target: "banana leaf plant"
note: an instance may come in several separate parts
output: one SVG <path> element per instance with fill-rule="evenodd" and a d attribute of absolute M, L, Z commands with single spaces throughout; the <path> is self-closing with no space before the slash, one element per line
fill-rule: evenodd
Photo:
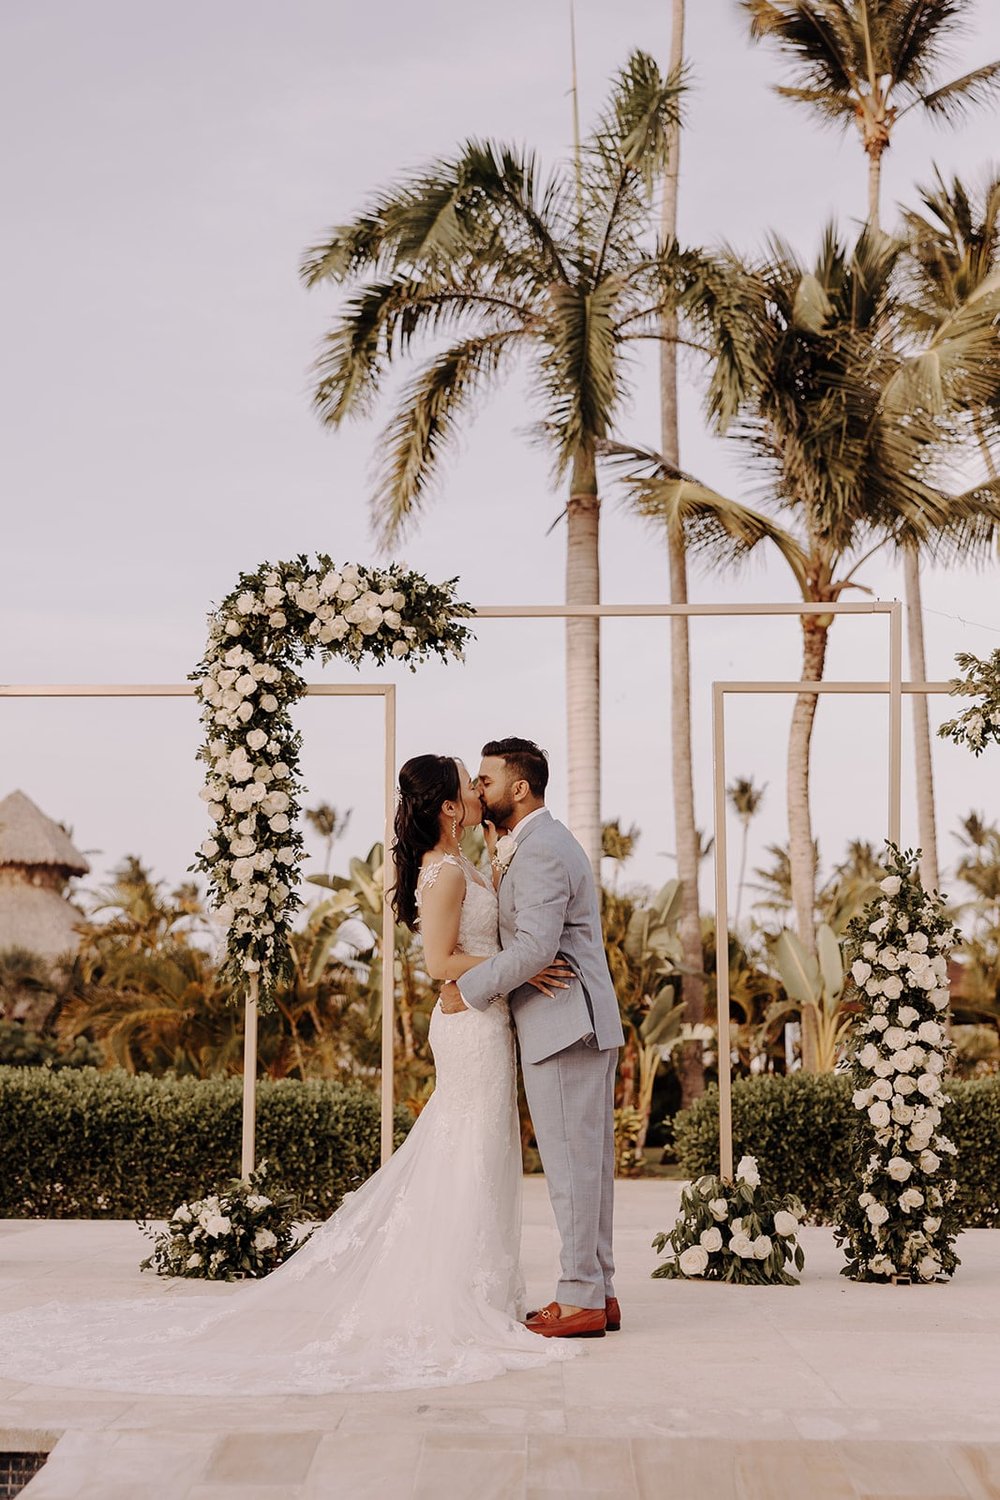
<path fill-rule="evenodd" d="M 788 929 L 782 930 L 773 949 L 774 962 L 787 999 L 771 1004 L 765 1018 L 765 1029 L 771 1033 L 779 1024 L 792 1017 L 800 1018 L 803 1032 L 803 1058 L 813 1056 L 815 1073 L 834 1072 L 852 1022 L 852 1014 L 843 1004 L 847 976 L 840 944 L 832 929 L 823 922 L 816 931 L 816 955 L 810 954 L 795 933 Z M 805 1046 L 808 1033 L 812 1048 Z"/>

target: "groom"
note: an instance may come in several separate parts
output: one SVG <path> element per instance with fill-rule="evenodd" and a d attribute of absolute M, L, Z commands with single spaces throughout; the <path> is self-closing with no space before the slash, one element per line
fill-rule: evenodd
<path fill-rule="evenodd" d="M 613 1101 L 618 1049 L 625 1039 L 604 951 L 598 898 L 590 862 L 578 842 L 544 807 L 548 770 L 546 755 L 531 741 L 510 737 L 484 745 L 478 785 L 485 815 L 509 837 L 500 841 L 493 863 L 500 870 L 499 909 L 502 951 L 443 988 L 441 1003 L 445 1013 L 486 1008 L 497 996 L 507 994 L 518 1035 L 526 1095 L 561 1240 L 561 1277 L 553 1303 L 528 1316 L 527 1328 L 546 1337 L 599 1337 L 620 1327 L 620 1312 L 613 1290 L 612 1232 L 614 1156 Z M 526 983 L 559 955 L 572 970 L 567 987 L 547 997 Z"/>

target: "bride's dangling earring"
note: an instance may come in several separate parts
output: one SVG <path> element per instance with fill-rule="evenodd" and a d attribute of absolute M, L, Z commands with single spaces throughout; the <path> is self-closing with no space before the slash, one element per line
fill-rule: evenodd
<path fill-rule="evenodd" d="M 456 843 L 458 842 L 458 830 L 457 817 L 453 817 L 452 822 L 452 836 Z"/>

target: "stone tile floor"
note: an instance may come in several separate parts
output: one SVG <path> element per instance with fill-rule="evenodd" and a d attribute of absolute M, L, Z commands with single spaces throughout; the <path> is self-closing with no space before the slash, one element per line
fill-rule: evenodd
<path fill-rule="evenodd" d="M 483 1500 L 567 1496 L 668 1500 L 958 1500 L 1000 1498 L 1000 1232 L 971 1230 L 959 1243 L 963 1264 L 952 1285 L 885 1288 L 852 1285 L 838 1275 L 840 1260 L 828 1229 L 805 1230 L 806 1270 L 800 1288 L 734 1288 L 650 1280 L 652 1233 L 674 1222 L 678 1185 L 645 1180 L 619 1184 L 616 1242 L 624 1326 L 621 1334 L 583 1343 L 580 1359 L 478 1385 L 379 1395 L 208 1400 L 89 1392 L 0 1381 L 0 1448 L 54 1448 L 46 1466 L 22 1493 L 26 1500 L 378 1500 L 388 1497 Z M 164 1284 L 136 1269 L 146 1244 L 127 1222 L 0 1222 L 0 1310 L 48 1300 L 163 1294 Z M 526 1179 L 524 1257 L 530 1290 L 542 1299 L 551 1296 L 557 1243 L 542 1179 Z M 231 1296 L 233 1288 L 191 1285 L 191 1295 Z"/>

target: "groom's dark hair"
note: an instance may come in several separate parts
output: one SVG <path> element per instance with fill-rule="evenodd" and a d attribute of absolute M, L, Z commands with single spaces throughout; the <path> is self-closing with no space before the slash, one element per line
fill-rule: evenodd
<path fill-rule="evenodd" d="M 502 758 L 517 777 L 527 781 L 531 794 L 543 799 L 549 778 L 549 768 L 546 752 L 530 740 L 514 737 L 487 742 L 482 748 L 482 757 Z"/>

